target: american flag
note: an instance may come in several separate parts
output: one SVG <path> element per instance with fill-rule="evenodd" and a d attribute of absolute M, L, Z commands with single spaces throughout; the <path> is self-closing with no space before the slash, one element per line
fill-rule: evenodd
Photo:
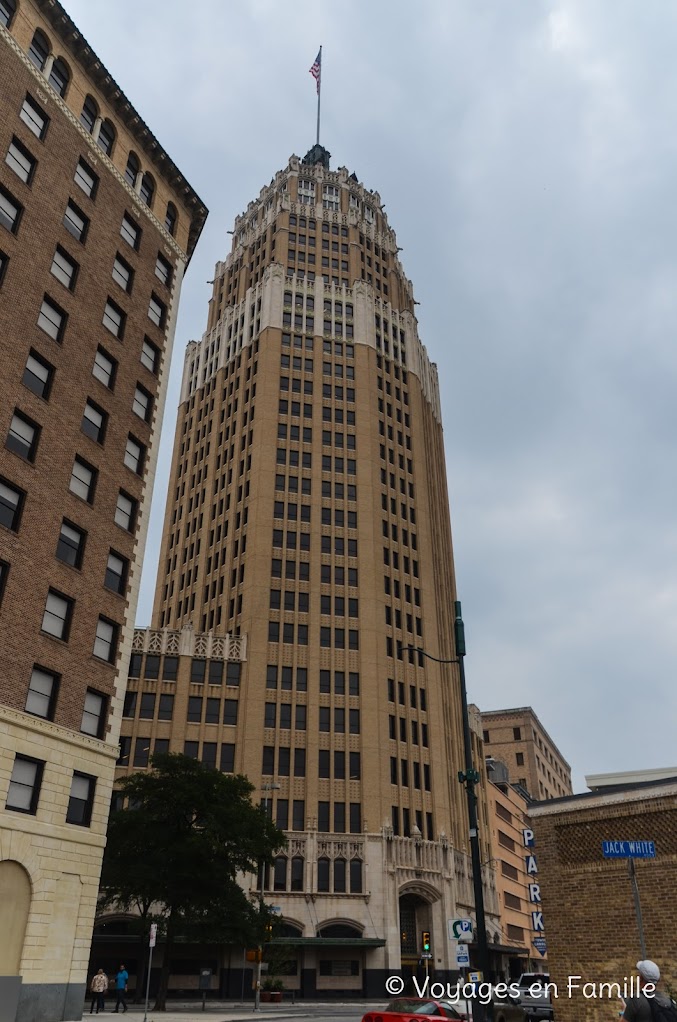
<path fill-rule="evenodd" d="M 318 94 L 320 90 L 321 70 L 321 47 L 313 64 L 309 70 L 309 72 L 316 80 Z"/>

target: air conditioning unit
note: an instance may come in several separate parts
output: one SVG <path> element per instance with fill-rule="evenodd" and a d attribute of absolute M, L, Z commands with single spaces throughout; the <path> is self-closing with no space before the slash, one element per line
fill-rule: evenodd
<path fill-rule="evenodd" d="M 507 766 L 501 761 L 488 757 L 486 760 L 486 767 L 488 780 L 494 783 L 499 784 L 503 783 L 505 784 L 509 783 L 509 774 Z"/>

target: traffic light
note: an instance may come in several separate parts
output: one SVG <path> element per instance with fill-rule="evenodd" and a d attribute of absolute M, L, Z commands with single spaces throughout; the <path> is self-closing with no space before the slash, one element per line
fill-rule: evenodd
<path fill-rule="evenodd" d="M 422 931 L 422 946 L 423 952 L 430 952 L 431 948 L 430 931 Z"/>

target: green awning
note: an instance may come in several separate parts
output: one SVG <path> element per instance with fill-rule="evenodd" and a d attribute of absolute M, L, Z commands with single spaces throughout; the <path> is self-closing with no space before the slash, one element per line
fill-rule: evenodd
<path fill-rule="evenodd" d="M 300 947 L 334 947 L 357 948 L 372 948 L 383 947 L 387 944 L 385 939 L 356 937 L 355 938 L 335 937 L 278 937 L 266 943 L 277 946 Z"/>

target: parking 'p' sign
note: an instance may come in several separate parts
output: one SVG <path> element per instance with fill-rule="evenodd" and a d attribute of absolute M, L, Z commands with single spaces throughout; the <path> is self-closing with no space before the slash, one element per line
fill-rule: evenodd
<path fill-rule="evenodd" d="M 471 942 L 473 934 L 473 924 L 471 919 L 464 918 L 448 919 L 448 935 L 450 940 L 455 940 L 463 942 Z"/>

